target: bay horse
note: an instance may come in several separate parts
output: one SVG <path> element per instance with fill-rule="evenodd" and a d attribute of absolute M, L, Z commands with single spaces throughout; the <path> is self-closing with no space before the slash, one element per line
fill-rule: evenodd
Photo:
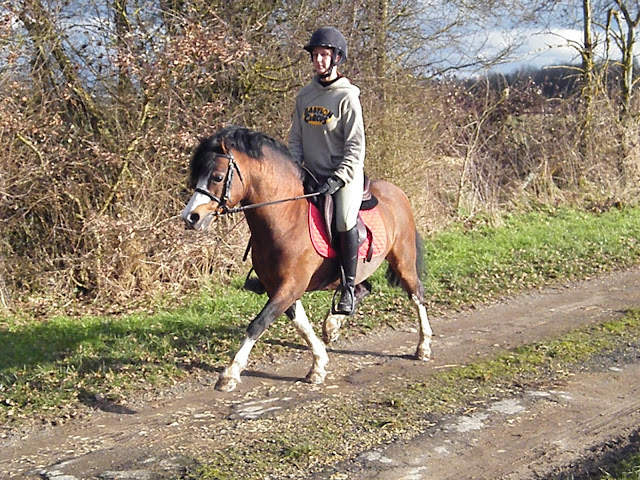
<path fill-rule="evenodd" d="M 250 244 L 253 267 L 268 296 L 268 302 L 246 328 L 246 335 L 232 361 L 221 374 L 215 388 L 222 391 L 233 391 L 237 386 L 253 346 L 269 325 L 284 313 L 289 317 L 313 353 L 313 364 L 305 380 L 318 385 L 325 380 L 328 357 L 325 345 L 316 335 L 300 300 L 306 291 L 335 289 L 340 285 L 338 260 L 324 257 L 317 253 L 310 238 L 308 223 L 309 203 L 304 193 L 302 168 L 293 159 L 285 145 L 264 133 L 231 125 L 199 143 L 190 162 L 189 184 L 195 191 L 181 215 L 188 229 L 204 230 L 221 214 L 243 211 L 251 233 Z M 370 191 L 378 200 L 377 207 L 383 220 L 386 239 L 384 251 L 370 258 L 358 260 L 356 284 L 366 279 L 386 260 L 389 266 L 388 279 L 401 286 L 413 303 L 418 314 L 419 336 L 415 359 L 429 360 L 432 331 L 428 319 L 420 273 L 423 262 L 421 244 L 409 201 L 401 189 L 388 181 L 371 181 Z M 343 316 L 329 313 L 324 322 L 324 338 L 327 343 L 337 337 Z"/>

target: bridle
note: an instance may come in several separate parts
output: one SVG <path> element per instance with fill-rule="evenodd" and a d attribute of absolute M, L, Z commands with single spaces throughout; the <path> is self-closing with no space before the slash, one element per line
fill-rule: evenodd
<path fill-rule="evenodd" d="M 224 187 L 221 198 L 210 193 L 207 189 L 199 187 L 195 188 L 195 192 L 199 193 L 218 203 L 219 207 L 212 215 L 218 216 L 227 214 L 231 214 L 261 207 L 271 205 L 308 198 L 320 195 L 320 193 L 315 192 L 285 199 L 233 207 L 229 207 L 227 203 L 230 198 L 234 171 L 236 172 L 244 186 L 244 180 L 239 167 L 231 150 L 227 153 L 216 153 L 214 158 L 224 158 L 228 160 L 228 166 L 224 181 Z"/>
<path fill-rule="evenodd" d="M 236 171 L 242 183 L 244 184 L 244 180 L 237 163 L 236 162 L 233 154 L 230 150 L 229 153 L 217 153 L 214 158 L 226 158 L 228 161 L 228 165 L 224 180 L 224 187 L 221 199 L 210 193 L 207 189 L 198 187 L 194 191 L 206 196 L 219 204 L 219 209 L 214 213 L 217 215 L 232 213 L 233 208 L 228 207 L 227 203 L 230 198 L 234 171 Z"/>

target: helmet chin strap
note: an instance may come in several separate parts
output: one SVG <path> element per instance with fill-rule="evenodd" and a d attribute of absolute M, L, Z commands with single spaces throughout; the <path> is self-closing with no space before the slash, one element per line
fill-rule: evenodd
<path fill-rule="evenodd" d="M 323 81 L 327 80 L 332 74 L 335 66 L 332 66 L 328 72 L 324 74 L 320 75 L 319 74 L 319 79 Z"/>

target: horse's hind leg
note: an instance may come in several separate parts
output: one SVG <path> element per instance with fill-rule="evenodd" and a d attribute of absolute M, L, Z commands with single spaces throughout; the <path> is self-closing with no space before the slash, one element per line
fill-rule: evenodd
<path fill-rule="evenodd" d="M 396 277 L 397 281 L 400 285 L 408 294 L 410 299 L 413 303 L 417 313 L 419 322 L 419 339 L 415 354 L 416 359 L 425 361 L 430 359 L 431 353 L 431 345 L 432 331 L 427 313 L 424 296 L 424 288 L 419 278 L 414 255 L 410 256 L 404 255 L 400 257 L 395 254 L 396 248 L 387 257 L 389 265 Z M 407 246 L 401 249 L 405 254 L 412 250 Z"/>
<path fill-rule="evenodd" d="M 328 363 L 328 357 L 325 346 L 316 335 L 303 307 L 302 303 L 299 299 L 286 313 L 293 322 L 297 330 L 311 349 L 313 354 L 313 365 L 306 377 L 307 381 L 314 384 L 319 384 L 324 381 L 326 374 L 326 366 Z"/>
<path fill-rule="evenodd" d="M 415 295 L 411 295 L 411 299 L 413 302 L 419 318 L 419 340 L 415 355 L 416 359 L 425 361 L 430 359 L 431 353 L 431 345 L 432 330 L 428 318 L 425 302 Z"/>
<path fill-rule="evenodd" d="M 332 314 L 331 309 L 329 309 L 323 323 L 323 339 L 326 345 L 335 342 L 340 336 L 340 329 L 342 325 L 342 320 L 345 315 L 336 314 Z"/>

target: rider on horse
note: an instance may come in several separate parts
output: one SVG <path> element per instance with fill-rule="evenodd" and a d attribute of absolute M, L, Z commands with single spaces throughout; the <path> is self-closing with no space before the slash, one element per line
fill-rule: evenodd
<path fill-rule="evenodd" d="M 359 98 L 360 90 L 338 72 L 338 66 L 347 61 L 347 45 L 344 35 L 334 27 L 324 27 L 315 31 L 304 49 L 310 53 L 316 75 L 297 95 L 292 124 L 289 136 L 289 149 L 294 158 L 316 177 L 320 185 L 318 192 L 332 196 L 335 207 L 336 229 L 338 233 L 342 275 L 341 296 L 333 313 L 352 315 L 355 309 L 355 282 L 358 257 L 358 243 L 357 220 L 363 194 L 365 146 L 365 138 L 362 109 Z"/>

